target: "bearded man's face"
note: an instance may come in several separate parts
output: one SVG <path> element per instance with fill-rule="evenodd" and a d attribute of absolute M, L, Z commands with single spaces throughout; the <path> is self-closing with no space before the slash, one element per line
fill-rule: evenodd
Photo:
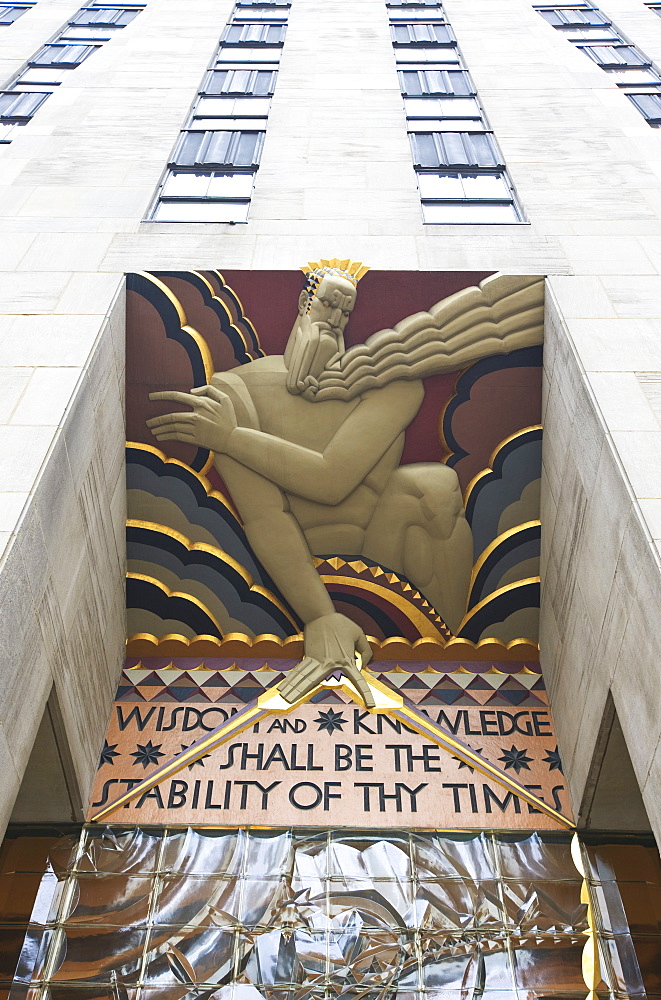
<path fill-rule="evenodd" d="M 315 384 L 319 375 L 333 358 L 344 353 L 344 342 L 343 333 L 356 302 L 356 287 L 349 281 L 339 276 L 327 275 L 322 279 L 311 300 L 303 293 L 299 302 L 299 319 L 293 335 L 294 340 L 288 365 L 288 387 L 291 392 L 301 393 Z"/>

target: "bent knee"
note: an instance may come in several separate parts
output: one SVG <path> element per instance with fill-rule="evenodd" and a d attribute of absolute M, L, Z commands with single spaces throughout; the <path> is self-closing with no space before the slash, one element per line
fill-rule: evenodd
<path fill-rule="evenodd" d="M 394 472 L 390 478 L 388 485 L 389 490 L 393 489 L 421 499 L 426 499 L 431 505 L 448 504 L 455 510 L 463 510 L 462 496 L 458 476 L 453 469 L 440 463 L 421 463 L 401 467 Z"/>

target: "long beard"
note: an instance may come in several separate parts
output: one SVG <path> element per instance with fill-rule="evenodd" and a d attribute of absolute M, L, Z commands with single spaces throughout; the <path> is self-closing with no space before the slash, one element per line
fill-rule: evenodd
<path fill-rule="evenodd" d="M 330 364 L 341 357 L 335 338 L 325 328 L 313 323 L 304 332 L 299 321 L 289 340 L 285 354 L 285 362 L 287 369 L 287 389 L 291 394 L 304 395 L 311 400 L 315 398 L 318 387 L 318 377 Z"/>

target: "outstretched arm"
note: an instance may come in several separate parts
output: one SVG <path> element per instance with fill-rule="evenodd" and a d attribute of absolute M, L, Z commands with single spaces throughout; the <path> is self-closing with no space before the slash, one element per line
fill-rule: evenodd
<path fill-rule="evenodd" d="M 157 439 L 187 441 L 228 456 L 290 493 L 321 503 L 337 504 L 359 485 L 381 457 L 408 425 L 418 411 L 423 395 L 422 386 L 393 383 L 378 393 L 367 395 L 348 413 L 344 422 L 323 451 L 316 451 L 253 428 L 238 426 L 232 405 L 227 396 L 213 387 L 198 389 L 192 394 L 169 392 L 152 394 L 151 398 L 185 402 L 193 407 L 193 413 L 177 413 L 155 418 L 148 423 Z"/>

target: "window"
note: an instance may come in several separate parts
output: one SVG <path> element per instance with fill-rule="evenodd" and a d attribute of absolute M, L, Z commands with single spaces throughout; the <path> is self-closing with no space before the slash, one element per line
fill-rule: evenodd
<path fill-rule="evenodd" d="M 25 92 L 5 91 L 0 93 L 0 121 L 7 123 L 11 122 L 15 123 L 28 121 L 49 96 L 49 92 Z"/>
<path fill-rule="evenodd" d="M 142 8 L 138 7 L 109 7 L 99 7 L 85 8 L 80 11 L 71 19 L 70 24 L 79 26 L 83 25 L 97 27 L 101 26 L 124 27 L 135 18 Z"/>
<path fill-rule="evenodd" d="M 408 70 L 400 71 L 399 76 L 402 93 L 406 96 L 439 95 L 450 95 L 459 96 L 473 94 L 474 92 L 467 73 L 462 70 L 426 69 L 424 70 Z"/>
<path fill-rule="evenodd" d="M 629 93 L 628 96 L 634 105 L 647 120 L 653 124 L 661 124 L 661 94 L 657 93 Z"/>
<path fill-rule="evenodd" d="M 649 60 L 645 59 L 633 45 L 619 44 L 621 45 L 580 45 L 579 48 L 604 69 L 613 68 L 645 66 L 650 65 Z"/>
<path fill-rule="evenodd" d="M 425 45 L 435 42 L 443 44 L 451 44 L 454 40 L 448 25 L 441 22 L 422 22 L 398 23 L 391 24 L 392 39 L 396 44 L 419 45 Z"/>
<path fill-rule="evenodd" d="M 8 5 L 0 5 L 0 26 L 10 25 L 20 17 L 28 10 L 36 4 L 34 3 L 23 3 Z"/>
<path fill-rule="evenodd" d="M 45 46 L 31 61 L 31 65 L 38 66 L 59 66 L 73 68 L 81 64 L 98 47 L 94 45 L 63 44 L 51 44 Z"/>
<path fill-rule="evenodd" d="M 501 165 L 496 145 L 491 135 L 487 133 L 449 132 L 416 132 L 410 135 L 415 168 L 433 168 L 449 166 L 471 166 L 491 167 Z"/>
<path fill-rule="evenodd" d="M 183 132 L 173 154 L 172 162 L 177 165 L 200 166 L 233 166 L 256 167 L 259 161 L 264 132 L 254 131 L 191 131 Z"/>
<path fill-rule="evenodd" d="M 598 9 L 585 6 L 578 6 L 574 7 L 563 7 L 553 8 L 535 7 L 549 23 L 558 28 L 569 27 L 581 27 L 585 25 L 592 25 L 596 26 L 609 25 L 610 23 Z"/>
<path fill-rule="evenodd" d="M 233 95 L 272 96 L 275 85 L 276 70 L 259 70 L 246 67 L 234 69 L 214 69 L 208 74 L 203 89 L 203 93 L 211 95 Z"/>
<path fill-rule="evenodd" d="M 591 3 L 584 3 L 573 7 L 538 5 L 533 6 L 552 26 L 564 32 L 570 41 L 603 70 L 609 74 L 617 87 L 623 90 L 634 106 L 653 127 L 661 125 L 657 103 L 661 95 L 661 74 L 640 49 L 632 43 Z M 630 88 L 646 87 L 649 93 L 639 93 Z M 661 5 L 646 4 L 652 9 L 661 10 Z"/>
<path fill-rule="evenodd" d="M 462 59 L 457 43 L 440 4 L 402 0 L 389 0 L 388 8 L 416 6 L 422 8 L 434 6 L 436 17 L 429 19 L 429 11 L 423 11 L 425 17 L 412 21 L 391 9 L 390 25 L 414 166 L 417 177 L 424 224 L 515 224 L 523 221 L 501 154 Z"/>
<path fill-rule="evenodd" d="M 286 26 L 282 24 L 245 23 L 237 22 L 228 26 L 223 37 L 224 44 L 281 45 L 284 41 Z"/>
<path fill-rule="evenodd" d="M 117 5 L 105 3 L 90 3 L 78 10 L 52 41 L 44 46 L 28 61 L 28 67 L 9 81 L 4 91 L 0 91 L 0 123 L 26 124 L 65 77 L 66 73 L 76 68 L 113 35 L 107 28 L 122 29 L 144 8 L 144 4 Z M 0 6 L 0 24 L 11 22 L 2 20 L 3 16 L 11 16 L 12 11 L 27 9 L 34 4 Z M 7 128 L 3 127 L 4 135 L 0 134 L 0 142 L 10 141 Z"/>
<path fill-rule="evenodd" d="M 226 26 L 210 68 L 207 72 L 188 120 L 178 139 L 148 216 L 149 221 L 175 223 L 245 223 L 248 219 L 251 199 L 265 137 L 268 116 L 277 76 L 277 65 L 286 32 L 286 22 L 282 19 L 290 5 L 279 0 L 240 0 L 230 21 Z M 270 20 L 253 19 L 253 8 L 264 8 Z M 274 19 L 271 7 L 278 7 L 278 21 Z"/>

